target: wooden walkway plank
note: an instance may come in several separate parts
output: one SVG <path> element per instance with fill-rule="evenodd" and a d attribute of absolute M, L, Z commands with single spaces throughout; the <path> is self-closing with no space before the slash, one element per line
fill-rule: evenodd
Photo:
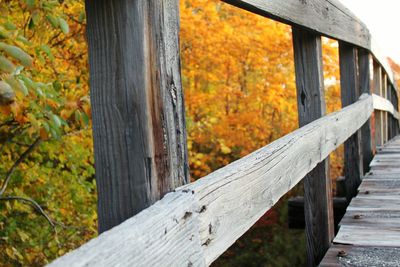
<path fill-rule="evenodd" d="M 378 149 L 378 153 L 374 158 L 370 165 L 371 171 L 364 176 L 360 185 L 357 196 L 353 198 L 347 209 L 346 213 L 340 223 L 340 229 L 333 242 L 334 243 L 328 251 L 320 265 L 321 266 L 400 266 L 400 138 L 397 136 Z"/>

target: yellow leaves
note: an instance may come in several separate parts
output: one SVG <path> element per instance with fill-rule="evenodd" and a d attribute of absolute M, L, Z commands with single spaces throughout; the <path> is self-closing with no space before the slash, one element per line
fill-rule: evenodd
<path fill-rule="evenodd" d="M 221 152 L 224 154 L 230 154 L 231 153 L 231 149 L 224 144 L 221 144 Z"/>
<path fill-rule="evenodd" d="M 21 254 L 16 248 L 12 247 L 7 247 L 5 250 L 8 257 L 12 258 L 10 259 L 18 260 L 22 260 L 23 258 L 23 256 Z"/>
<path fill-rule="evenodd" d="M 20 237 L 23 242 L 25 242 L 29 240 L 30 238 L 28 234 L 21 230 L 17 230 L 17 233 L 19 237 Z"/>

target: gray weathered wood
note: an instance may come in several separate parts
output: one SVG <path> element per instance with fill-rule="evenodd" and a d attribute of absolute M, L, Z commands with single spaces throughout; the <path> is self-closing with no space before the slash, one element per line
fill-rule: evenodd
<path fill-rule="evenodd" d="M 85 1 L 88 21 L 87 28 L 89 51 L 91 98 L 93 117 L 93 130 L 98 201 L 99 232 L 117 225 L 155 202 L 167 192 L 189 181 L 186 146 L 185 118 L 180 73 L 179 42 L 179 6 L 177 0 L 132 1 L 126 0 L 99 1 Z"/>
<path fill-rule="evenodd" d="M 389 140 L 388 135 L 388 114 L 389 113 L 385 112 L 383 114 L 383 138 L 385 143 Z M 387 100 L 387 77 L 383 69 L 382 70 L 382 97 Z"/>
<path fill-rule="evenodd" d="M 399 120 L 400 116 L 398 112 L 394 107 L 390 101 L 386 99 L 375 94 L 373 94 L 374 109 L 377 110 L 388 112 L 395 118 L 398 120 Z"/>
<path fill-rule="evenodd" d="M 380 196 L 379 198 L 373 197 L 368 196 L 370 195 L 361 194 L 361 195 L 355 198 L 353 198 L 347 210 L 348 211 L 360 210 L 367 211 L 400 211 L 400 200 L 399 196 L 393 195 L 395 196 Z M 390 199 L 390 201 L 387 200 Z"/>
<path fill-rule="evenodd" d="M 380 146 L 384 144 L 383 135 L 383 112 L 381 111 L 375 111 L 374 113 L 375 127 L 375 142 L 376 146 Z M 381 68 L 377 62 L 373 60 L 373 69 L 374 93 L 379 96 L 382 96 L 382 73 Z"/>
<path fill-rule="evenodd" d="M 334 240 L 335 245 L 329 250 L 322 262 L 321 266 L 397 266 L 400 261 L 399 253 L 400 241 L 400 172 L 397 174 L 393 173 L 387 166 L 381 165 L 387 173 L 383 174 L 375 174 L 377 165 L 397 162 L 400 166 L 400 150 L 394 154 L 378 154 L 371 163 L 372 169 L 364 178 L 359 188 L 359 192 L 357 196 L 353 198 L 340 224 L 340 228 L 338 233 Z M 400 144 L 400 138 L 397 136 L 385 144 L 383 148 L 398 148 Z M 360 250 L 360 246 L 366 246 Z M 356 247 L 358 251 L 353 251 Z M 352 245 L 347 246 L 343 244 Z"/>
<path fill-rule="evenodd" d="M 382 229 L 374 227 L 364 227 L 358 226 L 358 227 L 343 225 L 340 229 L 337 235 L 334 240 L 334 243 L 347 244 L 357 245 L 374 246 L 385 246 L 400 247 L 400 228 L 395 229 L 391 228 L 384 228 Z"/>
<path fill-rule="evenodd" d="M 371 94 L 370 77 L 370 56 L 369 52 L 365 49 L 359 48 L 358 51 L 358 59 L 359 85 L 360 87 L 359 92 L 364 93 Z M 369 172 L 369 165 L 373 157 L 372 145 L 371 134 L 371 120 L 369 119 L 363 126 L 361 129 L 361 143 L 362 147 L 363 169 L 363 173 Z"/>
<path fill-rule="evenodd" d="M 296 75 L 297 101 L 300 128 L 301 127 L 325 115 L 324 79 L 323 75 L 321 37 L 313 33 L 299 28 L 293 27 L 293 38 L 294 56 Z M 329 175 L 329 158 L 316 166 L 311 172 L 307 174 L 304 180 L 304 201 L 305 223 L 307 246 L 307 266 L 316 266 L 322 259 L 329 247 L 334 234 L 333 213 L 331 182 Z"/>
<path fill-rule="evenodd" d="M 210 264 L 242 235 L 270 208 L 320 162 L 324 159 L 367 121 L 373 110 L 372 96 L 362 95 L 360 100 L 338 112 L 332 113 L 305 126 L 244 157 L 190 184 L 180 187 L 149 208 L 132 218 L 108 231 L 79 248 L 57 260 L 52 266 L 115 266 L 115 257 L 124 258 L 125 265 L 150 266 L 171 266 L 170 261 L 175 256 L 178 260 L 176 266 L 184 265 L 185 256 L 192 255 L 190 262 L 194 266 L 202 266 L 204 257 L 206 266 Z M 162 233 L 169 233 L 174 224 L 176 228 L 173 233 L 158 247 Z M 138 233 L 142 234 L 138 243 Z M 196 241 L 199 235 L 200 243 Z"/>
<path fill-rule="evenodd" d="M 200 241 L 199 232 L 198 214 L 201 210 L 190 191 L 185 193 L 184 191 L 167 194 L 163 199 L 135 216 L 125 221 L 116 227 L 110 230 L 105 232 L 87 243 L 80 248 L 52 262 L 49 266 L 71 267 L 80 266 L 135 266 L 139 267 L 158 266 L 205 266 L 203 251 Z"/>
<path fill-rule="evenodd" d="M 357 100 L 360 93 L 359 91 L 357 69 L 357 49 L 353 46 L 343 42 L 339 42 L 339 52 L 340 74 L 341 95 L 342 105 L 344 107 L 353 103 Z M 344 172 L 346 188 L 346 197 L 350 200 L 357 192 L 357 188 L 360 183 L 363 172 L 361 146 L 361 131 L 359 130 L 346 141 L 344 145 Z"/>
<path fill-rule="evenodd" d="M 223 0 L 226 2 L 247 10 L 291 25 L 304 27 L 315 32 L 369 49 L 371 44 L 370 34 L 366 26 L 354 15 L 338 1 L 334 0 L 325 1 L 313 0 L 304 1 L 292 0 L 281 1 L 279 0 L 271 0 L 267 1 L 259 0 Z"/>

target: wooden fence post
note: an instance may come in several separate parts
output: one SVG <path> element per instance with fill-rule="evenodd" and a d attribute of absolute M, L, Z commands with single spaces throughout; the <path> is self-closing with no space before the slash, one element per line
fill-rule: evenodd
<path fill-rule="evenodd" d="M 388 120 L 388 126 L 387 124 L 388 132 L 388 140 L 391 140 L 393 137 L 393 118 L 392 114 L 388 113 L 387 112 Z M 393 104 L 392 97 L 392 93 L 390 80 L 388 78 L 387 81 L 387 100 Z"/>
<path fill-rule="evenodd" d="M 334 234 L 333 214 L 331 184 L 329 173 L 329 157 L 326 160 L 318 164 L 304 179 L 304 206 L 307 244 L 307 260 L 308 266 L 315 266 L 319 264 L 329 247 Z M 325 115 L 324 82 L 322 62 L 322 58 L 321 37 L 300 28 L 293 27 L 293 39 L 297 92 L 299 121 L 300 127 L 305 125 Z"/>
<path fill-rule="evenodd" d="M 98 207 L 99 233 L 107 230 L 139 212 L 161 198 L 164 194 L 189 181 L 187 157 L 184 108 L 180 72 L 179 41 L 179 7 L 178 0 L 133 1 L 127 0 L 86 0 L 87 22 L 87 33 L 89 49 L 90 76 L 96 175 L 98 194 Z"/>
<path fill-rule="evenodd" d="M 381 111 L 376 110 L 374 113 L 375 119 L 375 142 L 376 146 L 382 146 L 384 142 L 383 139 L 383 112 Z M 373 69 L 374 93 L 377 95 L 382 96 L 382 74 L 381 67 L 378 62 L 377 63 L 374 59 L 373 64 Z"/>
<path fill-rule="evenodd" d="M 341 92 L 342 107 L 347 106 L 357 101 L 360 94 L 358 85 L 357 70 L 357 49 L 353 46 L 339 40 L 339 54 L 340 70 Z M 344 144 L 344 164 L 345 162 L 344 170 L 346 190 L 346 196 L 348 200 L 357 194 L 357 189 L 361 181 L 361 176 L 363 171 L 361 149 L 361 130 L 359 130 L 349 138 Z"/>
<path fill-rule="evenodd" d="M 359 91 L 361 94 L 364 93 L 371 94 L 370 79 L 370 55 L 368 50 L 362 48 L 358 48 L 358 53 L 359 78 L 359 87 L 360 85 Z M 371 132 L 371 121 L 370 119 L 362 126 L 361 131 L 362 157 L 363 156 L 363 174 L 369 171 L 369 165 L 373 157 L 372 147 Z"/>
<path fill-rule="evenodd" d="M 393 97 L 393 104 L 395 108 L 396 111 L 399 111 L 398 100 L 398 96 L 396 88 L 392 83 Z M 399 133 L 399 121 L 396 119 L 394 119 L 394 134 L 396 137 Z"/>
<path fill-rule="evenodd" d="M 387 142 L 388 140 L 388 112 L 384 111 L 383 114 L 383 139 L 384 143 L 383 144 Z M 387 76 L 384 69 L 382 67 L 382 97 L 386 99 L 388 99 L 388 95 L 387 86 L 388 85 L 387 80 Z"/>

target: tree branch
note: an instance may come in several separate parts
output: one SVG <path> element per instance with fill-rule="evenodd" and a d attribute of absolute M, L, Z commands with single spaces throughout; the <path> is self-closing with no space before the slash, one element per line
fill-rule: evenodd
<path fill-rule="evenodd" d="M 0 192 L 0 196 L 3 195 L 4 191 L 6 190 L 7 186 L 12 174 L 19 165 L 35 148 L 40 142 L 42 140 L 39 138 L 37 138 L 29 147 L 24 153 L 22 153 L 18 159 L 8 171 L 6 175 L 6 177 L 1 188 Z"/>
<path fill-rule="evenodd" d="M 44 216 L 49 223 L 53 228 L 55 231 L 55 223 L 46 213 L 38 203 L 34 200 L 30 198 L 25 197 L 13 196 L 8 196 L 4 197 L 0 197 L 0 201 L 13 201 L 11 200 L 21 201 L 29 204 L 33 207 L 43 216 Z"/>

